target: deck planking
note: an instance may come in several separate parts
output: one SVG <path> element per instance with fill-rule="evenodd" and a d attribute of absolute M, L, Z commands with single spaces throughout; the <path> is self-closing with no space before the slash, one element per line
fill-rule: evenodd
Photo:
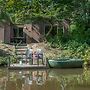
<path fill-rule="evenodd" d="M 11 65 L 7 68 L 10 69 L 47 69 L 50 68 L 46 65 L 35 65 L 23 64 L 9 64 Z"/>

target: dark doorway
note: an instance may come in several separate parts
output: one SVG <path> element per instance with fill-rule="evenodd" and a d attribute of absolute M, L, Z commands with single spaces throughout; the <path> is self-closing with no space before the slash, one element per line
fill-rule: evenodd
<path fill-rule="evenodd" d="M 57 25 L 53 26 L 52 25 L 52 30 L 49 35 L 50 36 L 52 37 L 56 35 L 57 33 Z M 47 34 L 51 27 L 50 25 L 46 25 L 45 28 L 45 36 Z"/>
<path fill-rule="evenodd" d="M 13 28 L 13 37 L 11 38 L 11 42 L 16 43 L 26 43 L 26 35 L 23 31 L 23 28 L 21 27 L 17 28 Z"/>

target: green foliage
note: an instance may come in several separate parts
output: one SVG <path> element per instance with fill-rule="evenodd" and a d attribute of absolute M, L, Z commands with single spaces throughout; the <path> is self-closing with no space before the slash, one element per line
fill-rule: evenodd
<path fill-rule="evenodd" d="M 0 5 L 1 5 L 0 7 L 6 12 L 7 12 L 14 23 L 23 23 L 27 22 L 30 23 L 30 22 L 39 18 L 44 19 L 49 19 L 53 20 L 54 19 L 58 21 L 63 19 L 67 19 L 67 18 L 74 21 L 78 22 L 78 24 L 85 23 L 87 23 L 89 19 L 89 10 L 90 6 L 89 8 L 90 3 L 89 0 L 62 0 L 58 1 L 60 0 L 29 0 L 31 1 L 25 0 L 0 0 Z"/>
<path fill-rule="evenodd" d="M 57 8 L 55 2 L 54 4 L 52 0 L 44 0 L 46 1 L 42 0 L 33 0 L 29 1 L 25 0 L 18 0 L 20 1 L 16 0 L 7 0 L 5 5 L 5 9 L 8 14 L 9 14 L 11 18 L 14 23 L 26 23 L 24 22 L 30 23 L 31 21 L 32 19 L 32 21 L 38 19 L 39 18 L 43 19 L 44 18 L 49 18 L 47 19 L 55 18 L 57 15 L 59 10 L 58 6 Z"/>
<path fill-rule="evenodd" d="M 10 63 L 15 63 L 17 59 L 18 58 L 14 55 L 9 55 L 4 57 L 0 56 L 0 66 L 8 65 L 10 59 Z"/>
<path fill-rule="evenodd" d="M 7 65 L 7 57 L 2 58 L 4 57 L 0 57 L 0 65 Z"/>
<path fill-rule="evenodd" d="M 55 48 L 59 48 L 64 51 L 63 52 L 61 56 L 65 56 L 73 58 L 73 57 L 78 58 L 82 58 L 86 55 L 88 57 L 90 56 L 85 54 L 88 49 L 90 50 L 90 24 L 89 26 L 90 20 L 90 0 L 28 0 L 30 1 L 26 0 L 0 0 L 0 20 L 3 19 L 8 20 L 6 21 L 10 20 L 14 23 L 18 24 L 25 23 L 30 23 L 34 21 L 44 21 L 48 22 L 52 25 L 54 24 L 52 23 L 56 21 L 61 24 L 63 25 L 61 26 L 65 26 L 61 23 L 64 20 L 70 20 L 70 24 L 69 22 L 70 28 L 68 29 L 68 33 L 63 33 L 62 27 L 57 27 L 59 28 L 58 31 L 59 31 L 56 35 L 52 37 L 53 36 L 48 35 L 47 40 L 50 43 L 51 47 Z M 7 17 L 8 15 L 9 17 L 9 18 Z"/>

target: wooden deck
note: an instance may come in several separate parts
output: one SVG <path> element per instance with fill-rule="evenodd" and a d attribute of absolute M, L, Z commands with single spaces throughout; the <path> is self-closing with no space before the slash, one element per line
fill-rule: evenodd
<path fill-rule="evenodd" d="M 9 64 L 11 65 L 7 68 L 10 69 L 48 69 L 49 67 L 45 65 L 34 65 L 22 64 Z"/>

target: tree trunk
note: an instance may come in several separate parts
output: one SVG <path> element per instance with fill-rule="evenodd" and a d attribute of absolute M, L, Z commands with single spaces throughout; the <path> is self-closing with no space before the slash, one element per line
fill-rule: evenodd
<path fill-rule="evenodd" d="M 50 33 L 51 33 L 53 26 L 50 22 L 50 29 L 46 35 L 47 38 Z"/>

